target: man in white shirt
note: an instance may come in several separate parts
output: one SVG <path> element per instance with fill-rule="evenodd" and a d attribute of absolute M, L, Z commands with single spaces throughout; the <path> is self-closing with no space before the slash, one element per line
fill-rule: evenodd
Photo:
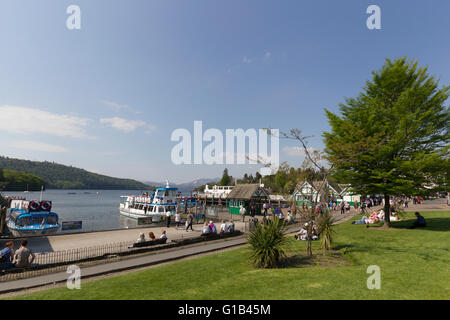
<path fill-rule="evenodd" d="M 178 209 L 175 214 L 176 229 L 178 230 L 181 220 L 181 215 L 178 211 Z"/>
<path fill-rule="evenodd" d="M 170 211 L 167 211 L 166 214 L 167 224 L 167 228 L 171 227 L 170 226 L 171 219 L 171 215 Z"/>

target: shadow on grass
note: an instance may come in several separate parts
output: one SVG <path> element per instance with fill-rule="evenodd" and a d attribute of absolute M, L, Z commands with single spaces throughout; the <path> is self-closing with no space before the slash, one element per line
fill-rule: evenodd
<path fill-rule="evenodd" d="M 417 230 L 436 231 L 450 231 L 450 218 L 426 218 L 427 226 L 425 227 L 416 228 Z M 406 220 L 403 220 L 391 223 L 392 228 L 399 229 L 408 229 L 412 224 L 415 219 L 410 219 Z"/>
<path fill-rule="evenodd" d="M 344 258 L 340 252 L 334 251 L 322 252 L 318 252 L 314 253 L 312 257 L 308 257 L 305 253 L 298 253 L 289 255 L 280 262 L 278 268 L 294 268 L 317 267 L 332 267 L 343 266 L 351 264 L 348 260 Z"/>
<path fill-rule="evenodd" d="M 450 218 L 426 218 L 427 226 L 425 227 L 419 227 L 414 229 L 432 231 L 450 231 Z M 414 228 L 410 228 L 415 218 L 413 219 L 409 219 L 397 221 L 391 221 L 391 228 L 396 229 L 412 229 Z M 368 229 L 372 228 L 379 229 L 384 229 L 384 222 L 378 222 L 380 223 L 362 225 Z"/>

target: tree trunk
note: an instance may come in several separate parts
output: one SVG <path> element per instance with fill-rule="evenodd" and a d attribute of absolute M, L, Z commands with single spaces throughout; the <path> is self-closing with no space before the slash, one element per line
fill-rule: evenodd
<path fill-rule="evenodd" d="M 0 234 L 3 235 L 4 235 L 5 226 L 6 218 L 6 213 L 7 209 L 5 208 L 3 209 L 0 205 Z"/>
<path fill-rule="evenodd" d="M 312 239 L 308 238 L 307 251 L 307 255 L 308 257 L 312 257 L 313 253 L 312 255 L 312 245 L 311 240 Z"/>
<path fill-rule="evenodd" d="M 384 219 L 385 217 L 384 223 L 385 221 L 384 225 L 387 227 L 390 227 L 390 197 L 386 192 L 384 195 L 385 204 L 384 209 L 385 214 Z"/>

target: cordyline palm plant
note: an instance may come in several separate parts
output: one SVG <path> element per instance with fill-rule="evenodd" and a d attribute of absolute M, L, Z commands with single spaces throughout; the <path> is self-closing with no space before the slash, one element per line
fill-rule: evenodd
<path fill-rule="evenodd" d="M 264 223 L 260 223 L 256 225 L 254 230 L 250 234 L 248 238 L 248 242 L 252 251 L 250 258 L 255 266 L 261 268 L 272 268 L 277 266 L 281 258 L 285 257 L 284 246 L 287 242 L 286 229 L 284 222 L 280 220 L 275 215 L 273 221 L 267 221 Z"/>
<path fill-rule="evenodd" d="M 317 222 L 318 230 L 321 241 L 322 248 L 328 251 L 331 247 L 332 242 L 335 231 L 333 228 L 335 224 L 335 220 L 331 213 L 327 210 L 317 219 Z"/>

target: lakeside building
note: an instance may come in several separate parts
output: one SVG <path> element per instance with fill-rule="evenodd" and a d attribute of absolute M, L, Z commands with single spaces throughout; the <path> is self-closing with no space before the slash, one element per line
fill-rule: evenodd
<path fill-rule="evenodd" d="M 202 196 L 206 196 L 206 198 L 222 199 L 226 199 L 227 197 L 231 192 L 233 190 L 234 186 L 222 186 L 214 185 L 211 189 L 206 183 L 204 191 Z"/>
<path fill-rule="evenodd" d="M 360 203 L 361 196 L 351 191 L 350 185 L 343 184 L 331 183 L 328 181 L 303 181 L 297 185 L 296 189 L 292 195 L 292 199 L 296 205 L 302 205 L 307 202 L 310 206 L 313 200 L 315 201 L 317 196 L 317 202 L 327 201 L 332 200 L 337 202 L 338 204 L 343 201 L 348 202 L 352 207 L 356 202 Z"/>
<path fill-rule="evenodd" d="M 270 196 L 268 192 L 263 185 L 259 184 L 242 184 L 240 185 L 236 185 L 227 197 L 229 214 L 240 215 L 240 209 L 242 205 L 246 209 L 246 213 L 249 213 L 251 205 L 254 205 L 256 208 L 256 212 L 261 212 L 262 207 L 264 203 L 270 201 Z"/>

